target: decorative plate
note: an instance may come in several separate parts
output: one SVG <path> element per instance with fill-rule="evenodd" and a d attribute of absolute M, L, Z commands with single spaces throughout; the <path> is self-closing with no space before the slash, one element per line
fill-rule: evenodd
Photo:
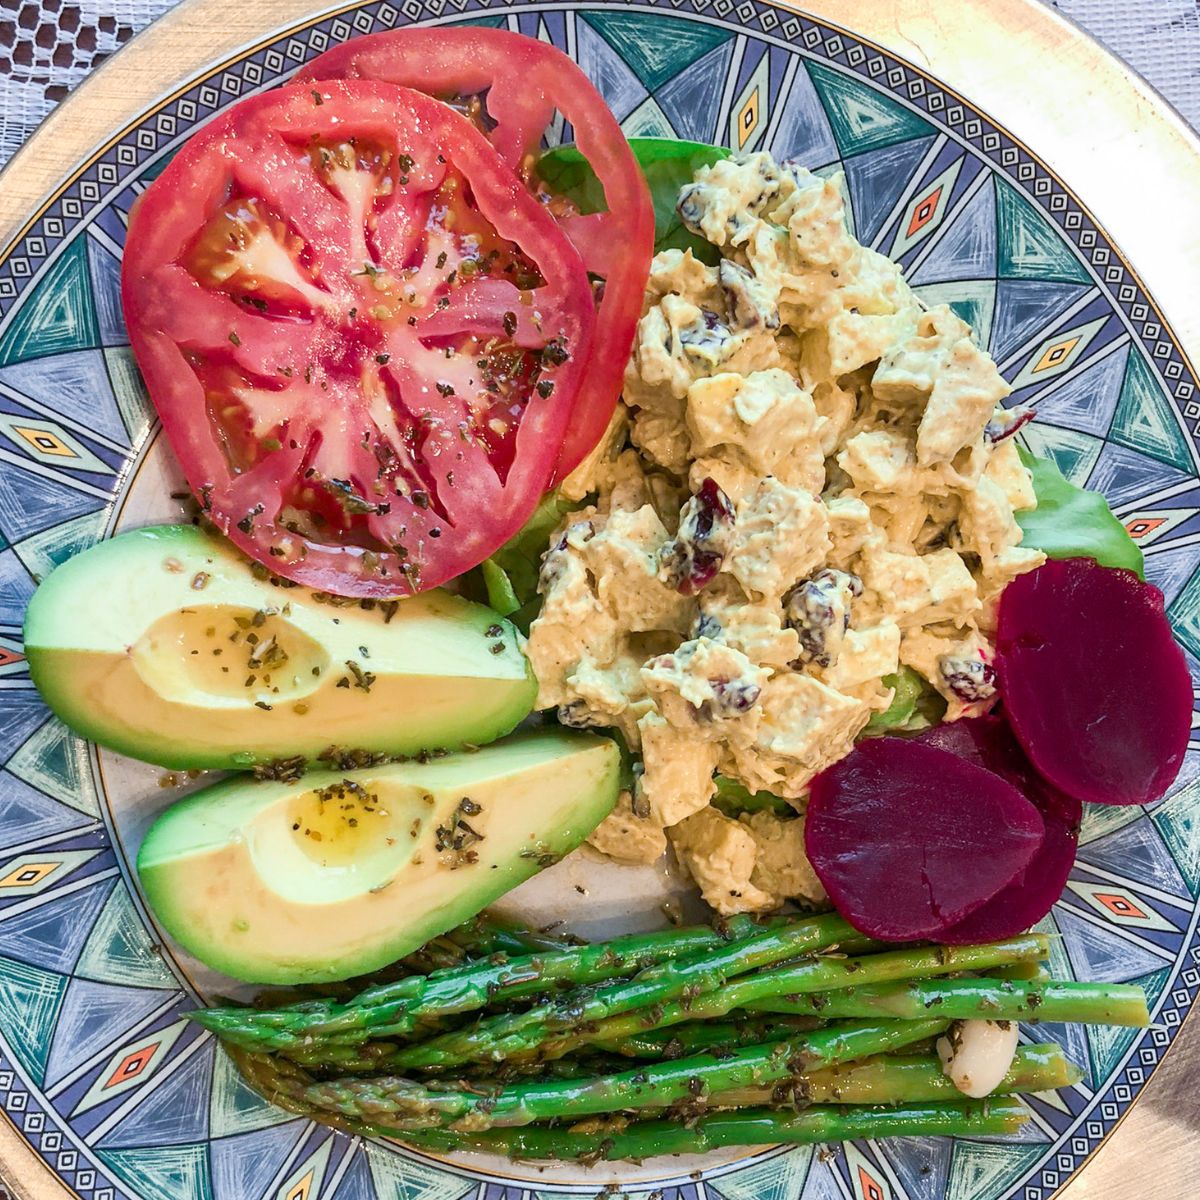
<path fill-rule="evenodd" d="M 900 261 L 922 298 L 951 304 L 973 326 L 1015 389 L 1014 400 L 1038 408 L 1026 440 L 1075 481 L 1102 490 L 1140 545 L 1194 667 L 1200 658 L 1200 500 L 1196 382 L 1176 338 L 1086 207 L 1018 140 L 931 76 L 838 28 L 759 0 L 705 0 L 591 5 L 495 0 L 375 0 L 283 33 L 225 62 L 144 114 L 56 193 L 0 260 L 0 876 L 0 1111 L 49 1172 L 36 1194 L 108 1200 L 551 1200 L 615 1188 L 645 1200 L 1000 1200 L 1047 1200 L 1088 1157 L 1133 1101 L 1172 1040 L 1200 985 L 1200 743 L 1192 750 L 1173 794 L 1153 807 L 1090 810 L 1068 890 L 1042 927 L 1055 935 L 1054 969 L 1068 976 L 1143 984 L 1156 1020 L 1150 1030 L 1039 1026 L 1035 1036 L 1059 1039 L 1085 1079 L 1060 1097 L 1032 1099 L 1034 1118 L 1018 1140 L 913 1140 L 721 1155 L 622 1167 L 540 1169 L 471 1157 L 450 1161 L 333 1133 L 268 1106 L 243 1085 L 211 1037 L 181 1016 L 220 984 L 164 941 L 147 915 L 130 865 L 142 830 L 179 782 L 83 743 L 50 717 L 30 684 L 19 641 L 24 606 L 37 580 L 65 558 L 122 527 L 179 515 L 178 483 L 128 349 L 117 286 L 129 208 L 183 140 L 222 106 L 275 83 L 336 41 L 414 21 L 500 25 L 553 42 L 579 60 L 630 134 L 677 136 L 791 157 L 824 174 L 842 172 L 857 237 Z"/>

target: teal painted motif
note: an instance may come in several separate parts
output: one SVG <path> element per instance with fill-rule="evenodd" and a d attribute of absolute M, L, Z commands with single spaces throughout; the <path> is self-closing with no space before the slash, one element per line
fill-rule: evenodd
<path fill-rule="evenodd" d="M 96 313 L 89 277 L 85 241 L 76 238 L 64 251 L 25 301 L 0 338 L 0 366 L 29 359 L 94 347 L 100 344 Z"/>
<path fill-rule="evenodd" d="M 177 1147 L 152 1147 L 135 1149 L 99 1151 L 99 1156 L 128 1188 L 136 1189 L 134 1193 L 148 1200 L 213 1200 L 208 1166 L 207 1149 L 203 1144 Z"/>
<path fill-rule="evenodd" d="M 1003 1145 L 960 1141 L 955 1145 L 946 1192 L 957 1200 L 989 1200 L 1004 1193 L 1016 1175 L 1022 1174 L 1036 1163 L 1045 1152 L 1045 1145 Z"/>
<path fill-rule="evenodd" d="M 1130 354 L 1125 378 L 1109 435 L 1113 441 L 1140 453 L 1147 454 L 1181 471 L 1192 471 L 1194 467 L 1192 453 L 1178 415 L 1143 355 L 1137 352 Z"/>
<path fill-rule="evenodd" d="M 1052 460 L 1067 479 L 1080 486 L 1086 486 L 1103 447 L 1103 441 L 1089 434 L 1035 422 L 1023 431 L 1023 440 L 1035 455 Z"/>
<path fill-rule="evenodd" d="M 705 1191 L 714 1192 L 724 1200 L 791 1200 L 799 1195 L 810 1170 L 814 1151 L 813 1147 L 800 1147 L 795 1151 L 764 1162 L 708 1184 Z"/>
<path fill-rule="evenodd" d="M 42 1079 L 54 1029 L 68 981 L 60 974 L 42 970 L 26 963 L 0 958 L 0 1003 L 4 1015 L 3 1026 L 6 1042 L 25 1070 L 38 1082 Z"/>
<path fill-rule="evenodd" d="M 76 964 L 75 973 L 83 978 L 124 987 L 159 989 L 175 989 L 177 980 L 164 961 L 160 948 L 151 938 L 136 911 L 128 891 L 123 887 L 117 887 L 112 893 L 94 923 L 90 935 Z"/>
<path fill-rule="evenodd" d="M 847 156 L 880 149 L 897 143 L 918 140 L 935 134 L 934 128 L 910 109 L 894 101 L 881 91 L 865 86 L 858 80 L 841 71 L 821 66 L 810 60 L 806 65 L 810 77 L 819 94 L 842 156 Z"/>
<path fill-rule="evenodd" d="M 1009 182 L 997 177 L 997 224 L 1000 253 L 999 273 L 1002 278 L 1014 278 L 1086 283 L 1090 282 L 1087 272 L 1045 216 Z"/>
<path fill-rule="evenodd" d="M 584 9 L 580 14 L 582 20 L 599 32 L 647 88 L 652 91 L 684 71 L 693 63 L 729 39 L 730 33 L 719 26 L 682 21 L 666 16 L 651 16 L 644 13 L 606 10 L 588 11 Z"/>

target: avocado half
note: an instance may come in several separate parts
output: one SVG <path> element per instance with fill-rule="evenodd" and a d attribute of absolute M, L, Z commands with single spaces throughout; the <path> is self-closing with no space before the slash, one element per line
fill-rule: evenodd
<path fill-rule="evenodd" d="M 26 610 L 25 649 L 34 683 L 55 713 L 78 733 L 120 752 L 171 768 L 241 768 L 293 756 L 316 757 L 329 747 L 393 755 L 487 743 L 513 730 L 532 709 L 538 688 L 515 628 L 490 609 L 439 589 L 392 603 L 348 601 L 266 577 L 227 543 L 190 525 L 133 530 L 98 544 L 60 566 L 39 587 Z"/>
<path fill-rule="evenodd" d="M 420 763 L 393 764 L 350 772 L 314 772 L 291 784 L 234 777 L 191 794 L 161 815 L 148 832 L 138 855 L 137 868 L 149 905 L 166 931 L 207 966 L 248 982 L 289 984 L 338 980 L 379 969 L 467 919 L 551 862 L 578 846 L 611 810 L 618 794 L 620 761 L 616 743 L 593 735 L 548 729 L 518 735 L 480 750 Z"/>

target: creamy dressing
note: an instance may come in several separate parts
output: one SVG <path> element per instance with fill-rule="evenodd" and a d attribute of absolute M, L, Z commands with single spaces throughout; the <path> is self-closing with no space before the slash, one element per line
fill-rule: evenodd
<path fill-rule="evenodd" d="M 997 407 L 1011 389 L 950 308 L 925 309 L 891 261 L 857 243 L 847 230 L 840 185 L 759 154 L 702 168 L 680 197 L 681 218 L 722 251 L 715 268 L 675 249 L 654 258 L 621 406 L 603 443 L 563 486 L 568 498 L 596 497 L 556 534 L 541 573 L 542 613 L 532 626 L 527 650 L 540 684 L 539 706 L 556 708 L 572 724 L 615 728 L 642 761 L 643 771 L 615 814 L 592 837 L 594 847 L 626 861 L 652 861 L 669 841 L 711 905 L 722 913 L 769 910 L 787 898 L 824 899 L 803 854 L 802 824 L 762 812 L 736 820 L 711 807 L 714 772 L 786 798 L 801 812 L 812 777 L 848 753 L 874 713 L 888 709 L 894 693 L 885 678 L 909 665 L 947 700 L 947 720 L 985 712 L 994 699 L 989 662 L 996 597 L 1011 578 L 1042 563 L 1042 553 L 1021 547 L 1014 511 L 1034 506 L 1032 484 L 1011 440 L 995 440 Z"/>

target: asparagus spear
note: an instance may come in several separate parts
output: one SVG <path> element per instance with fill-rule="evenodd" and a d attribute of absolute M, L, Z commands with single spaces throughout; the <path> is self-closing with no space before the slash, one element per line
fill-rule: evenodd
<path fill-rule="evenodd" d="M 560 951 L 585 944 L 583 940 L 567 933 L 556 933 L 552 927 L 542 930 L 533 929 L 514 918 L 491 909 L 485 909 L 474 917 L 443 935 L 462 949 L 465 955 L 475 958 L 486 957 L 496 953 L 515 955 L 526 955 Z"/>
<path fill-rule="evenodd" d="M 557 1033 L 578 1030 L 580 1026 L 609 1016 L 671 1002 L 682 997 L 695 997 L 722 985 L 730 978 L 785 960 L 824 949 L 858 936 L 840 916 L 830 914 L 782 926 L 745 940 L 680 959 L 665 961 L 645 969 L 633 978 L 594 988 L 572 990 L 523 1012 L 502 1014 L 479 1022 L 476 1026 L 397 1049 L 388 1062 L 396 1069 L 438 1069 L 475 1061 L 498 1061 L 516 1054 L 529 1054 Z"/>
<path fill-rule="evenodd" d="M 698 1053 L 716 1053 L 783 1039 L 795 1033 L 812 1031 L 826 1024 L 821 1018 L 755 1015 L 734 1023 L 699 1021 L 663 1032 L 654 1032 L 585 1045 L 580 1037 L 571 1038 L 572 1047 L 602 1051 L 615 1058 L 620 1057 L 670 1061 Z M 333 1046 L 318 1042 L 311 1046 L 289 1050 L 286 1056 L 298 1064 L 327 1071 L 358 1074 L 380 1073 L 394 1068 L 397 1047 L 392 1042 L 367 1042 L 356 1046 Z M 506 1059 L 495 1066 L 518 1073 L 548 1071 L 572 1061 L 573 1056 L 543 1057 L 536 1053 Z M 426 1073 L 454 1075 L 456 1067 L 439 1070 L 427 1069 Z"/>
<path fill-rule="evenodd" d="M 1053 978 L 1050 970 L 1044 963 L 1032 961 L 1023 961 L 988 969 L 987 973 L 989 977 L 997 979 L 1023 980 L 1032 982 L 1041 981 L 1049 981 Z"/>
<path fill-rule="evenodd" d="M 884 1054 L 820 1069 L 775 1086 L 755 1086 L 718 1091 L 707 1097 L 708 1108 L 740 1108 L 784 1105 L 799 1109 L 814 1104 L 864 1105 L 933 1103 L 960 1100 L 961 1096 L 943 1070 L 939 1059 L 928 1053 Z M 1073 1085 L 1082 1076 L 1078 1068 L 1067 1060 L 1060 1046 L 1053 1043 L 1018 1047 L 1010 1069 L 996 1091 L 997 1095 L 1043 1092 Z M 229 1053 L 255 1089 L 289 1110 L 310 1116 L 314 1111 L 294 1099 L 279 1081 L 281 1076 L 306 1086 L 311 1081 L 301 1070 L 285 1061 L 253 1055 L 231 1047 Z M 562 1062 L 544 1065 L 554 1070 L 571 1069 L 559 1078 L 574 1078 L 587 1069 L 587 1063 Z"/>
<path fill-rule="evenodd" d="M 796 1114 L 772 1107 L 706 1115 L 684 1124 L 678 1120 L 634 1121 L 614 1117 L 611 1130 L 582 1130 L 541 1125 L 484 1130 L 399 1128 L 387 1123 L 369 1123 L 318 1110 L 297 1098 L 308 1082 L 302 1070 L 282 1060 L 229 1047 L 230 1054 L 249 1083 L 268 1100 L 287 1110 L 344 1130 L 379 1136 L 400 1136 L 412 1145 L 443 1152 L 470 1149 L 524 1158 L 639 1159 L 664 1154 L 699 1153 L 725 1145 L 777 1144 L 785 1142 L 848 1140 L 867 1137 L 944 1135 L 980 1136 L 1015 1132 L 1028 1114 L 1006 1096 L 972 1104 L 922 1104 L 912 1100 L 891 1108 L 851 1107 L 826 1108 L 810 1107 Z"/>
<path fill-rule="evenodd" d="M 574 1117 L 683 1102 L 695 1103 L 711 1091 L 779 1083 L 820 1067 L 902 1047 L 946 1030 L 948 1022 L 928 1017 L 918 1021 L 846 1022 L 783 1041 L 735 1051 L 725 1056 L 696 1055 L 673 1063 L 646 1064 L 634 1070 L 585 1080 L 559 1080 L 522 1083 L 495 1090 L 456 1088 L 443 1084 L 424 1085 L 402 1077 L 344 1078 L 298 1086 L 293 1074 L 279 1084 L 295 1102 L 314 1112 L 326 1113 L 358 1125 L 398 1130 L 451 1125 L 474 1130 L 499 1126 L 525 1125 L 569 1114 Z"/>
<path fill-rule="evenodd" d="M 611 1043 L 652 1029 L 661 1029 L 684 1022 L 723 1016 L 738 1008 L 752 1008 L 757 1000 L 774 997 L 816 993 L 806 1013 L 825 1016 L 824 993 L 844 989 L 850 979 L 864 984 L 987 968 L 1017 960 L 1036 960 L 1049 953 L 1045 936 L 1034 934 L 981 946 L 911 948 L 853 958 L 822 958 L 751 975 L 741 976 L 706 994 L 658 1007 L 649 1015 L 638 1010 L 598 1021 L 587 1029 L 558 1039 L 549 1039 L 537 1048 L 541 1057 L 554 1057 L 568 1052 L 581 1043 Z M 397 1052 L 397 1062 L 413 1061 L 420 1049 L 415 1046 L 411 1052 Z M 832 1012 L 828 1015 L 863 1015 Z M 781 1010 L 799 1014 L 800 1009 Z"/>
<path fill-rule="evenodd" d="M 528 929 L 513 919 L 487 909 L 466 922 L 431 940 L 415 951 L 387 967 L 366 976 L 337 983 L 313 986 L 313 995 L 345 1003 L 365 991 L 394 984 L 407 976 L 452 970 L 469 964 L 469 960 L 500 954 L 515 956 L 535 955 L 564 949 L 584 943 L 569 935 L 554 937 L 547 933 Z M 259 996 L 255 1003 L 255 1008 L 274 1007 L 261 1004 Z M 315 1011 L 310 1006 L 303 1011 Z"/>
<path fill-rule="evenodd" d="M 864 1017 L 907 1019 L 935 1012 L 946 1018 L 1078 1022 L 1144 1027 L 1150 1023 L 1143 990 L 1133 985 L 962 978 L 875 984 L 820 995 L 779 997 L 754 1000 L 743 1006 L 751 1010 L 829 1017 Z"/>
<path fill-rule="evenodd" d="M 923 1103 L 961 1099 L 961 1094 L 945 1073 L 938 1058 L 930 1054 L 906 1054 L 882 1055 L 815 1071 L 795 1081 L 794 1086 L 758 1087 L 716 1092 L 708 1099 L 711 1107 L 746 1107 L 785 1104 L 801 1107 L 810 1104 L 866 1105 Z M 998 1095 L 1043 1092 L 1073 1085 L 1082 1077 L 1079 1069 L 1066 1058 L 1060 1046 L 1054 1043 L 1018 1047 L 1007 1075 L 994 1092 Z"/>
<path fill-rule="evenodd" d="M 855 958 L 823 957 L 763 972 L 741 975 L 698 995 L 692 987 L 668 1003 L 659 992 L 650 1005 L 619 1008 L 633 987 L 602 989 L 592 994 L 566 993 L 559 1001 L 529 1013 L 499 1016 L 472 1028 L 401 1047 L 378 1041 L 351 1046 L 333 1045 L 323 1039 L 287 1051 L 296 1061 L 330 1070 L 364 1074 L 396 1070 L 444 1071 L 470 1061 L 552 1059 L 571 1053 L 582 1044 L 600 1043 L 611 1048 L 646 1031 L 725 1015 L 754 999 L 845 987 L 849 979 L 874 982 L 988 967 L 1024 958 L 1035 959 L 1049 952 L 1044 935 L 1030 935 L 984 946 L 911 948 Z M 604 1017 L 605 1006 L 618 1009 L 613 1016 Z M 556 1009 L 568 1013 L 568 1020 L 556 1019 Z M 700 1033 L 699 1049 L 708 1044 Z M 735 1044 L 754 1044 L 753 1037 Z M 631 982 L 636 985 L 647 973 Z"/>
<path fill-rule="evenodd" d="M 667 1030 L 640 1031 L 627 1037 L 593 1042 L 591 1047 L 627 1057 L 657 1061 L 671 1061 L 691 1054 L 721 1052 L 782 1039 L 797 1033 L 809 1032 L 823 1025 L 822 1018 L 747 1014 L 744 1019 L 734 1022 L 702 1021 L 679 1025 Z M 562 1059 L 537 1059 L 539 1063 L 547 1066 Z"/>
<path fill-rule="evenodd" d="M 725 1146 L 804 1144 L 902 1136 L 911 1137 L 940 1135 L 974 1137 L 1012 1134 L 1029 1118 L 1021 1102 L 1005 1097 L 972 1103 L 908 1104 L 891 1108 L 812 1107 L 797 1113 L 767 1108 L 706 1115 L 687 1123 L 665 1120 L 614 1123 L 610 1129 L 530 1128 L 461 1132 L 440 1129 L 400 1133 L 403 1140 L 422 1148 L 442 1152 L 473 1150 L 501 1154 L 517 1159 L 576 1159 L 589 1165 L 600 1160 L 643 1159 L 661 1155 L 700 1154 Z M 392 1132 L 387 1126 L 373 1126 L 367 1131 L 383 1135 Z"/>
<path fill-rule="evenodd" d="M 188 1015 L 229 1042 L 257 1050 L 286 1051 L 317 1038 L 355 1042 L 367 1037 L 397 1036 L 415 1031 L 419 1019 L 436 1018 L 480 1008 L 490 1003 L 537 995 L 556 982 L 587 984 L 633 974 L 647 966 L 727 946 L 771 930 L 810 929 L 814 919 L 778 918 L 764 922 L 748 917 L 735 917 L 724 923 L 638 935 L 513 959 L 474 963 L 369 989 L 347 1004 L 321 1003 L 263 1012 L 240 1008 L 208 1008 Z M 864 939 L 838 918 L 817 918 L 858 945 Z"/>

